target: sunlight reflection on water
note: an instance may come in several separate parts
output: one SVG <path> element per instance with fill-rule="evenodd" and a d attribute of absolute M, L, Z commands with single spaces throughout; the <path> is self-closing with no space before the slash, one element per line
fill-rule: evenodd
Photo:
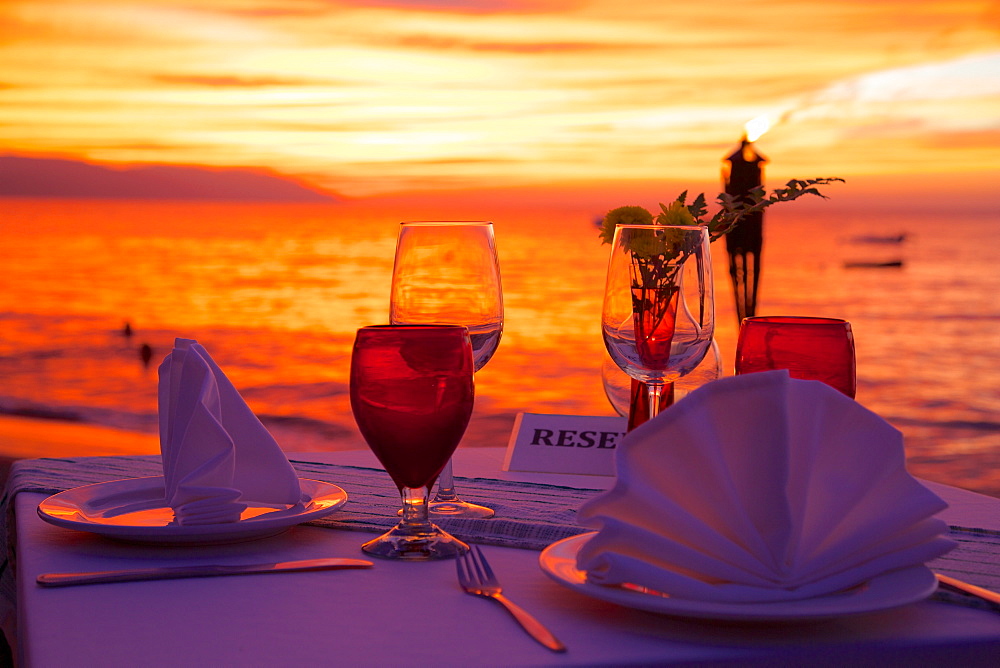
<path fill-rule="evenodd" d="M 1 258 L 6 286 L 0 293 L 0 372 L 6 381 L 0 392 L 0 411 L 34 408 L 74 413 L 89 421 L 155 431 L 155 365 L 168 351 L 174 336 L 197 338 L 213 354 L 260 415 L 281 424 L 294 449 L 319 449 L 325 440 L 355 431 L 345 393 L 350 349 L 356 328 L 387 321 L 389 280 L 398 221 L 423 217 L 420 213 L 356 205 L 248 204 L 6 200 Z M 858 348 L 858 400 L 903 430 L 913 471 L 919 475 L 1000 494 L 1000 284 L 999 247 L 978 241 L 991 236 L 996 223 L 986 218 L 951 219 L 944 238 L 932 218 L 862 219 L 831 214 L 800 216 L 793 207 L 768 216 L 759 313 L 841 317 L 852 321 Z M 477 418 L 488 422 L 495 445 L 504 445 L 513 416 L 518 411 L 613 415 L 599 380 L 604 351 L 598 326 L 608 250 L 598 241 L 593 211 L 502 210 L 494 218 L 506 305 L 505 332 L 496 356 L 477 376 Z M 737 330 L 722 243 L 715 245 L 718 340 L 726 372 L 730 374 Z M 906 261 L 901 269 L 844 269 L 843 261 L 893 255 Z M 858 245 L 848 240 L 874 230 L 909 234 L 900 245 Z M 152 369 L 142 369 L 134 348 L 145 341 L 156 349 Z M 130 341 L 117 332 L 126 319 L 136 328 Z"/>

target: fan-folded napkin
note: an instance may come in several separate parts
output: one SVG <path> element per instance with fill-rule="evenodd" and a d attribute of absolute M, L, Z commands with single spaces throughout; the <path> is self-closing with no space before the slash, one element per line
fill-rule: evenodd
<path fill-rule="evenodd" d="M 176 523 L 185 525 L 237 522 L 251 500 L 255 505 L 294 506 L 300 503 L 302 496 L 295 471 L 275 441 L 206 350 L 194 340 L 177 338 L 172 351 L 159 367 L 159 424 L 166 502 L 174 511 Z"/>
<path fill-rule="evenodd" d="M 822 382 L 791 379 L 786 371 L 770 371 L 721 379 L 698 389 L 657 417 L 629 433 L 616 452 L 617 481 L 612 489 L 584 504 L 577 515 L 583 524 L 599 530 L 579 551 L 577 563 L 590 582 L 617 585 L 629 583 L 681 598 L 735 602 L 791 600 L 822 595 L 852 587 L 891 570 L 924 563 L 950 550 L 955 543 L 941 536 L 948 526 L 932 516 L 947 505 L 906 471 L 902 434 L 875 414 Z"/>

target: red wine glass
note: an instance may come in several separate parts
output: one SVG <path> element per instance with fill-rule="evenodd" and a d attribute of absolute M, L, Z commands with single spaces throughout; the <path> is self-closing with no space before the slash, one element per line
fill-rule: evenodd
<path fill-rule="evenodd" d="M 468 546 L 431 523 L 428 517 L 428 492 L 455 450 L 468 425 L 474 404 L 473 358 L 471 341 L 467 327 L 455 325 L 387 325 L 365 327 L 358 330 L 352 354 L 350 377 L 350 395 L 352 410 L 361 433 L 398 488 L 403 502 L 402 519 L 392 530 L 364 544 L 361 549 L 371 555 L 393 559 L 420 560 L 447 558 L 465 553 Z"/>
<path fill-rule="evenodd" d="M 830 318 L 790 316 L 760 316 L 746 318 L 742 321 L 737 345 L 735 371 L 740 374 L 785 368 L 793 378 L 822 381 L 854 399 L 856 391 L 856 365 L 854 340 L 850 323 L 845 320 Z"/>

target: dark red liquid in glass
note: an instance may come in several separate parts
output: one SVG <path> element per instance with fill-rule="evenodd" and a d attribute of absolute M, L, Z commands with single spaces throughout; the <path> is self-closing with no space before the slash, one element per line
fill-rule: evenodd
<path fill-rule="evenodd" d="M 676 323 L 676 315 L 679 293 L 675 285 L 667 288 L 633 288 L 633 319 L 637 352 L 643 364 L 648 370 L 661 371 L 668 368 Z"/>
<path fill-rule="evenodd" d="M 631 385 L 629 411 L 627 422 L 627 431 L 630 431 L 649 420 L 650 413 L 649 388 L 647 384 L 632 378 Z M 661 390 L 658 413 L 664 411 L 673 404 L 675 395 L 675 387 L 673 383 L 666 383 Z"/>
<path fill-rule="evenodd" d="M 779 369 L 786 369 L 793 378 L 822 381 L 853 398 L 856 392 L 856 367 L 854 342 L 850 323 L 839 319 L 783 316 L 746 318 L 741 326 L 736 355 L 736 374 Z"/>
<path fill-rule="evenodd" d="M 359 332 L 352 359 L 351 376 L 351 404 L 355 419 L 365 440 L 398 487 L 418 488 L 432 485 L 462 438 L 471 416 L 474 400 L 472 353 L 467 331 L 460 327 L 415 326 L 365 328 Z"/>

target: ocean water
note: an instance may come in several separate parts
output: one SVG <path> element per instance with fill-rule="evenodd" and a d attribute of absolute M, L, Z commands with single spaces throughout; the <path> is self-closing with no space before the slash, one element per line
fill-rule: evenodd
<path fill-rule="evenodd" d="M 328 450 L 356 434 L 347 393 L 350 350 L 356 328 L 387 321 L 389 281 L 398 221 L 432 217 L 428 211 L 367 203 L 329 204 L 258 204 L 6 199 L 0 207 L 0 412 L 43 416 L 156 432 L 156 366 L 179 335 L 203 343 L 286 450 Z M 758 314 L 838 316 L 852 321 L 858 353 L 858 400 L 903 431 L 910 470 L 921 476 L 1000 496 L 1000 245 L 992 243 L 1000 222 L 993 216 L 873 216 L 792 205 L 768 212 Z M 496 445 L 505 445 L 517 412 L 613 415 L 600 379 L 604 353 L 598 324 L 608 249 L 600 244 L 593 221 L 599 210 L 509 205 L 481 213 L 495 223 L 506 305 L 505 332 L 496 356 L 477 376 L 477 406 L 470 432 Z M 713 245 L 719 346 L 725 372 L 731 374 L 737 328 L 723 242 Z M 857 267 L 850 264 L 897 262 L 900 267 Z M 899 244 L 863 238 L 905 235 Z M 144 343 L 153 350 L 148 366 L 139 355 Z"/>

